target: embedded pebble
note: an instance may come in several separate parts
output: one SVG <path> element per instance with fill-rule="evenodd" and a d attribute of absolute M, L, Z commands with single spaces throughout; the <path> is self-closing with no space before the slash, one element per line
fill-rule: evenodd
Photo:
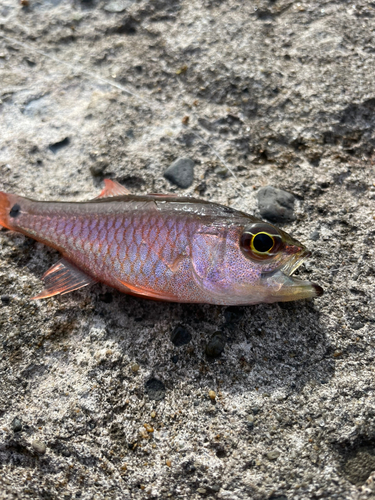
<path fill-rule="evenodd" d="M 351 326 L 353 330 L 358 330 L 364 327 L 364 324 L 363 323 L 359 321 L 354 321 L 356 322 L 353 322 Z"/>
<path fill-rule="evenodd" d="M 217 399 L 216 398 L 216 392 L 212 390 L 210 390 L 208 394 L 210 399 L 213 400 Z"/>
<path fill-rule="evenodd" d="M 280 452 L 276 450 L 274 450 L 266 454 L 267 459 L 271 461 L 275 460 L 280 456 Z"/>
<path fill-rule="evenodd" d="M 36 453 L 41 454 L 45 454 L 46 450 L 46 444 L 43 442 L 39 440 L 34 440 L 31 444 L 32 448 L 34 449 Z"/>
<path fill-rule="evenodd" d="M 22 423 L 20 419 L 16 417 L 15 417 L 12 422 L 12 428 L 14 432 L 20 432 L 22 429 Z"/>
<path fill-rule="evenodd" d="M 316 230 L 312 232 L 310 236 L 310 240 L 315 241 L 316 241 L 320 238 L 320 234 L 319 231 Z"/>
<path fill-rule="evenodd" d="M 189 331 L 184 327 L 180 325 L 177 325 L 172 332 L 171 337 L 171 341 L 176 347 L 180 347 L 187 344 L 191 341 L 192 337 Z"/>
<path fill-rule="evenodd" d="M 283 222 L 293 220 L 295 219 L 294 214 L 294 196 L 286 191 L 275 188 L 272 186 L 267 186 L 260 189 L 257 194 L 258 205 L 261 216 L 273 222 Z"/>
<path fill-rule="evenodd" d="M 105 5 L 104 8 L 105 11 L 111 13 L 119 13 L 124 11 L 131 6 L 134 2 L 134 0 L 112 0 Z"/>
<path fill-rule="evenodd" d="M 1 300 L 4 305 L 8 305 L 10 302 L 10 297 L 7 295 L 2 295 L 1 298 Z"/>
<path fill-rule="evenodd" d="M 164 177 L 168 180 L 173 184 L 181 188 L 186 189 L 191 186 L 194 180 L 194 161 L 189 158 L 182 157 L 174 161 L 167 169 L 164 173 Z"/>
<path fill-rule="evenodd" d="M 208 343 L 205 350 L 206 354 L 210 357 L 215 358 L 220 356 L 224 350 L 225 346 L 225 339 L 224 335 L 220 332 L 217 332 Z"/>

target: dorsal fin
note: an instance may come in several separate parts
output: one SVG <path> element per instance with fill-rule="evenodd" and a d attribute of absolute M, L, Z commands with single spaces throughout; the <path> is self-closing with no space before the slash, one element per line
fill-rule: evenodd
<path fill-rule="evenodd" d="M 31 298 L 33 300 L 47 298 L 59 294 L 64 294 L 91 284 L 95 283 L 95 280 L 88 276 L 86 274 L 64 259 L 62 259 L 54 265 L 42 276 L 45 283 L 45 289 L 37 295 Z"/>
<path fill-rule="evenodd" d="M 115 181 L 108 179 L 104 179 L 104 182 L 105 186 L 99 195 L 94 199 L 106 198 L 111 197 L 132 194 L 127 189 L 116 181 Z"/>

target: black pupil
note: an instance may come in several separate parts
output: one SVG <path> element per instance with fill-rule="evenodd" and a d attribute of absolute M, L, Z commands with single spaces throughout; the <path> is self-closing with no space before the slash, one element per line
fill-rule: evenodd
<path fill-rule="evenodd" d="M 259 233 L 254 237 L 253 241 L 253 245 L 256 251 L 260 252 L 264 252 L 263 253 L 268 251 L 272 248 L 274 243 L 272 238 L 268 235 L 263 233 Z"/>

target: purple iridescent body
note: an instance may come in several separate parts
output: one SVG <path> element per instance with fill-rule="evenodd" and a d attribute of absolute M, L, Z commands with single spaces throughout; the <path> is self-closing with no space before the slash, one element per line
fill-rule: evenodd
<path fill-rule="evenodd" d="M 45 297 L 72 290 L 96 281 L 102 282 L 123 292 L 167 301 L 224 304 L 250 304 L 317 296 L 316 286 L 289 276 L 307 254 L 304 247 L 286 234 L 270 225 L 272 237 L 282 240 L 282 248 L 270 258 L 255 256 L 241 248 L 241 238 L 247 228 L 262 222 L 249 215 L 217 204 L 194 199 L 154 195 L 143 196 L 125 195 L 113 197 L 107 188 L 101 199 L 81 203 L 37 202 L 13 195 L 0 194 L 0 223 L 59 250 L 65 261 L 49 272 L 54 281 L 38 298 Z M 72 282 L 73 274 L 76 287 Z M 61 274 L 64 270 L 64 282 Z"/>

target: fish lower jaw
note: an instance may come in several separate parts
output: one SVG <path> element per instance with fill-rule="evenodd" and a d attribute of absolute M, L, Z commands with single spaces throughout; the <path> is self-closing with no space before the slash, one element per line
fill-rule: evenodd
<path fill-rule="evenodd" d="M 280 271 L 279 271 L 264 279 L 269 287 L 270 298 L 269 302 L 282 302 L 306 299 L 309 299 L 321 296 L 323 293 L 323 289 L 317 284 L 304 280 L 289 276 Z"/>

